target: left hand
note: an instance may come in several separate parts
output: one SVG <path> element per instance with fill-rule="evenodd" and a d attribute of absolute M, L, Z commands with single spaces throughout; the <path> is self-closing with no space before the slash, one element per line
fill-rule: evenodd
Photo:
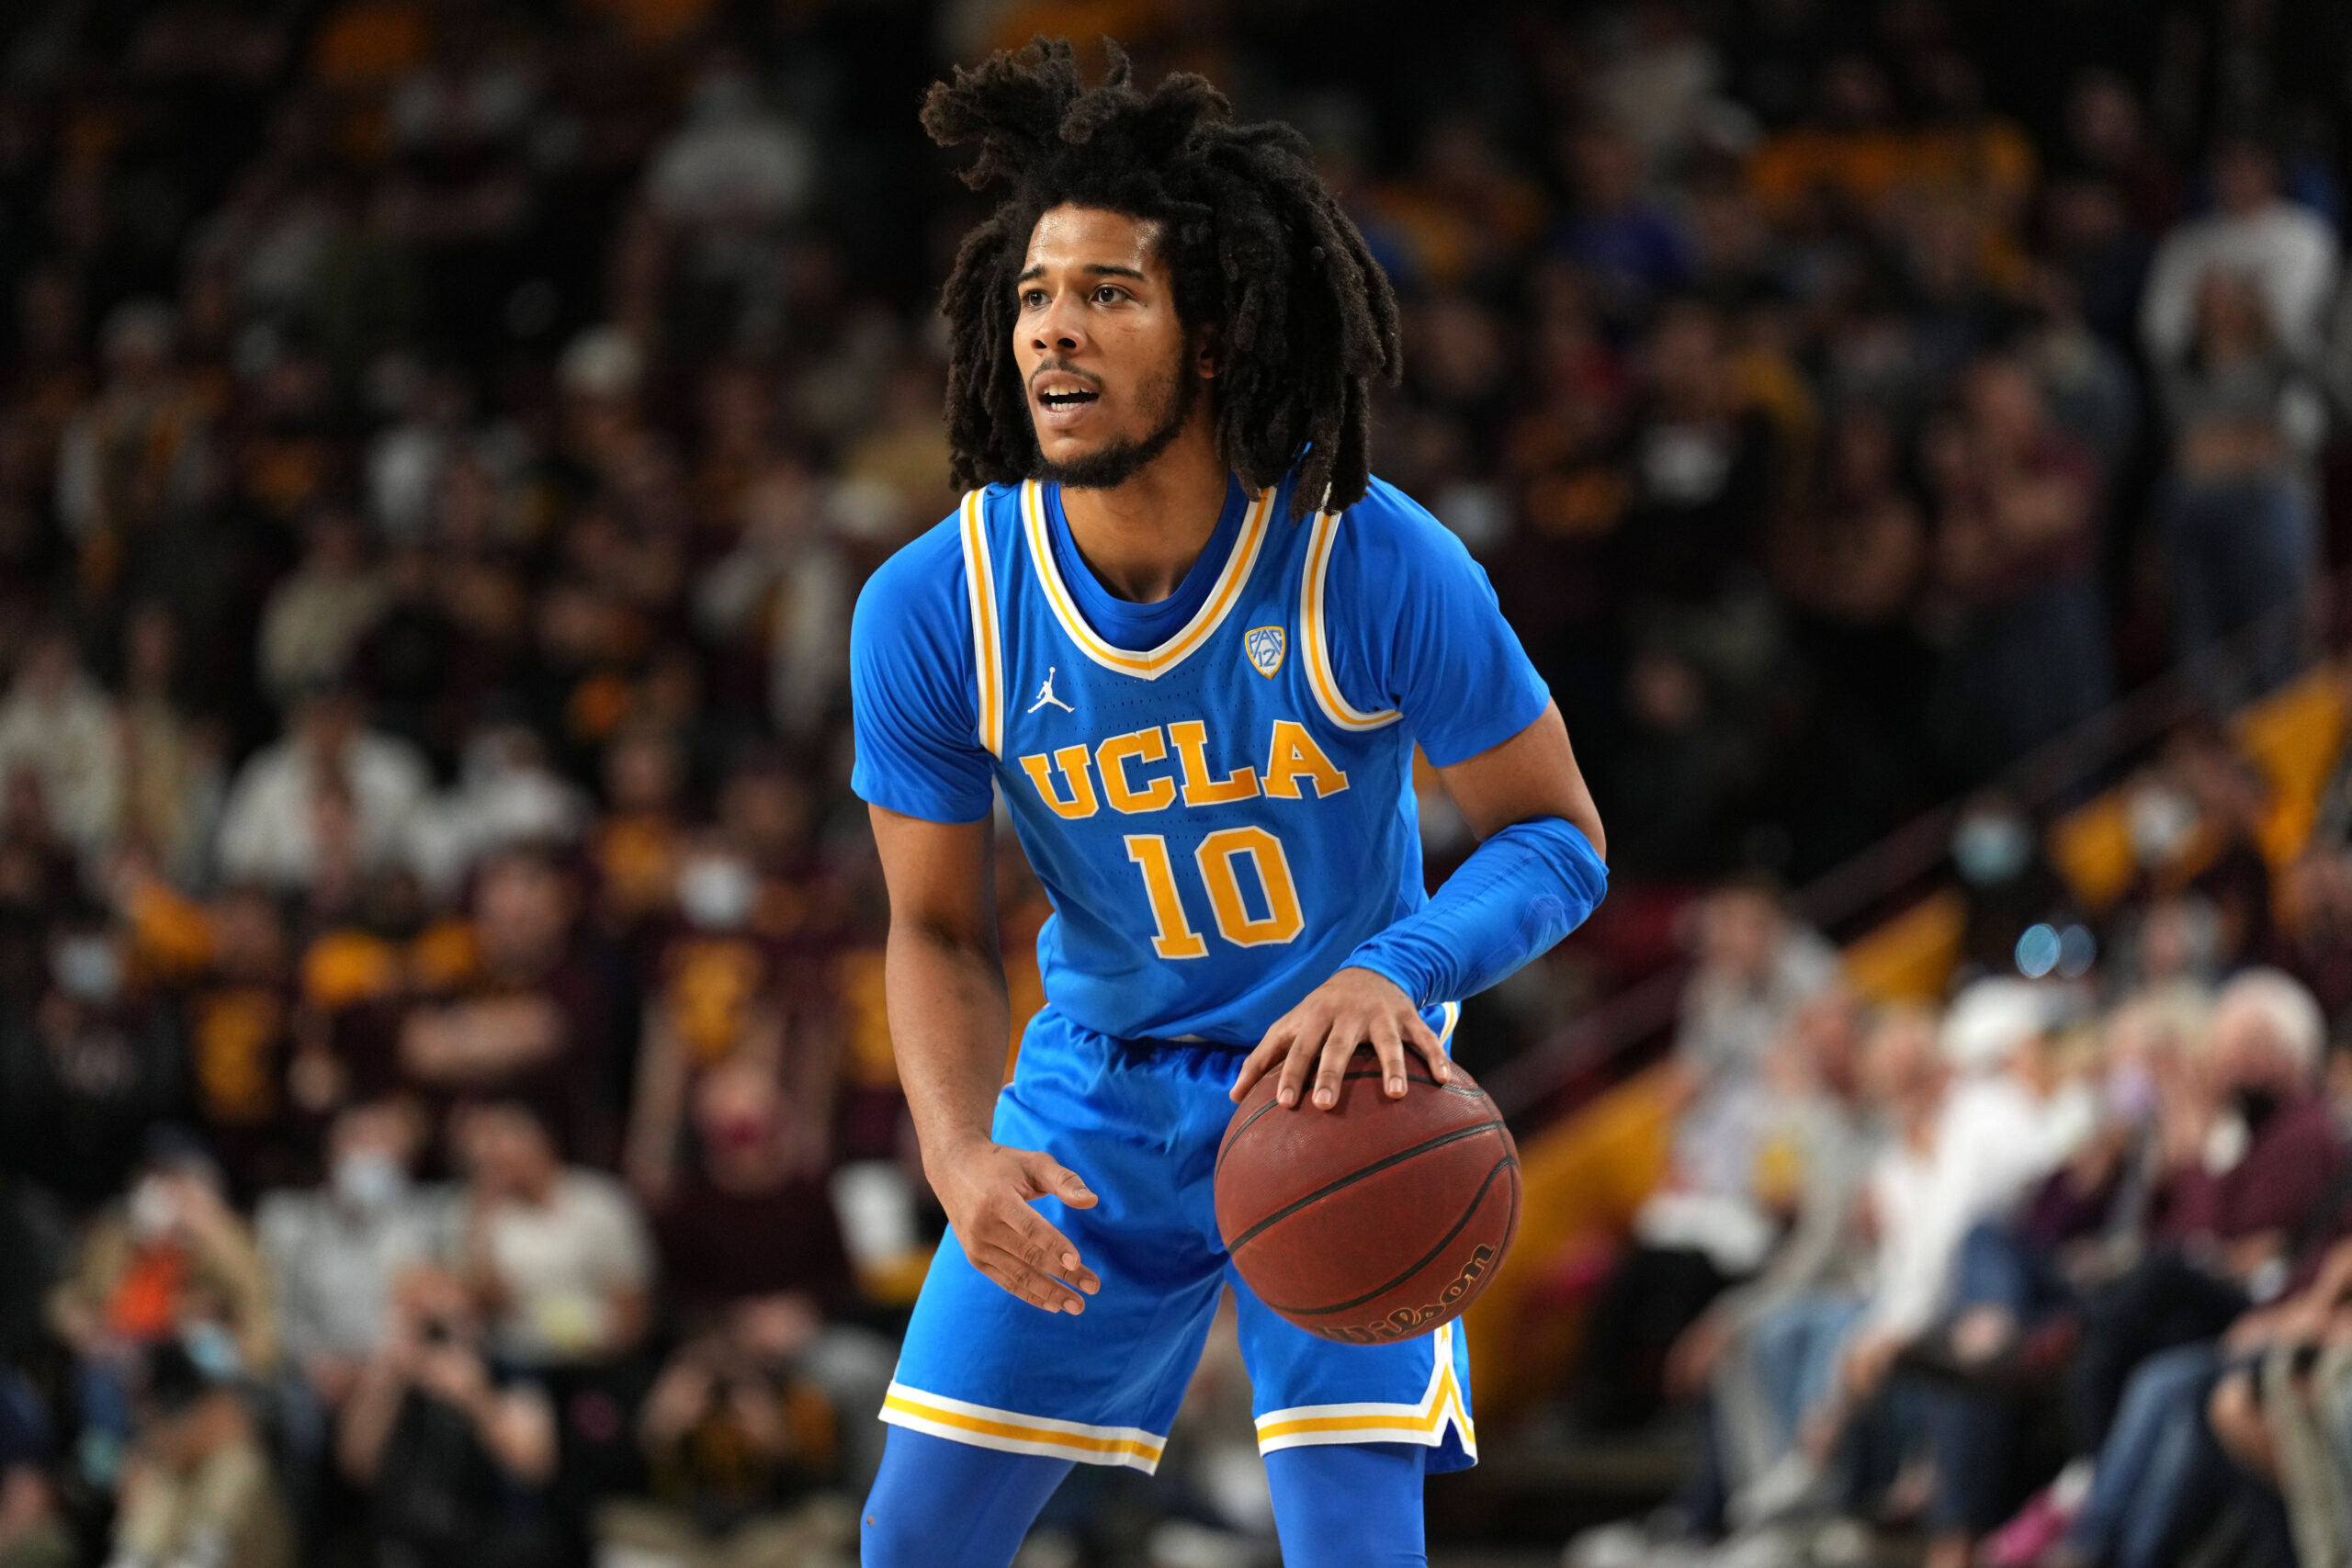
<path fill-rule="evenodd" d="M 1337 1107 L 1342 1077 L 1361 1043 L 1372 1043 L 1383 1070 L 1384 1090 L 1389 1099 L 1402 1098 L 1408 1087 L 1405 1048 L 1408 1045 L 1427 1062 L 1432 1077 L 1441 1084 L 1450 1081 L 1450 1066 L 1442 1043 L 1408 997 L 1394 982 L 1370 970 L 1344 967 L 1275 1022 L 1245 1060 L 1229 1097 L 1238 1103 L 1259 1079 L 1280 1066 L 1276 1100 L 1286 1107 L 1299 1103 L 1310 1070 L 1314 1071 L 1313 1104 L 1325 1111 Z"/>

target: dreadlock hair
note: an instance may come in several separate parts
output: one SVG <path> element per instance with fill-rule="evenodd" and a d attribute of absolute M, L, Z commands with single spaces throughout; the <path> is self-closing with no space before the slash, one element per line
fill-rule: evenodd
<path fill-rule="evenodd" d="M 1294 518 L 1360 500 L 1369 478 L 1369 381 L 1396 382 L 1401 370 L 1398 314 L 1390 286 L 1356 228 L 1313 168 L 1307 141 L 1285 124 L 1231 124 L 1229 102 L 1199 74 L 1171 73 L 1148 93 L 1136 88 L 1125 52 L 1106 39 L 1110 72 L 1102 86 L 1085 88 L 1069 43 L 1038 37 L 1018 55 L 1005 51 L 929 89 L 921 123 L 939 145 L 979 148 L 962 178 L 976 190 L 1001 178 L 1012 186 L 1006 200 L 964 240 L 942 298 L 952 337 L 946 412 L 955 483 L 960 488 L 1027 479 L 1043 464 L 1012 346 L 1017 310 L 1015 282 L 1038 217 L 1064 203 L 1114 211 L 1158 225 L 1158 252 L 1172 271 L 1177 315 L 1187 327 L 1214 322 L 1219 333 L 1214 423 L 1226 458 L 1251 488 L 1270 487 L 1300 465 L 1290 507 Z"/>

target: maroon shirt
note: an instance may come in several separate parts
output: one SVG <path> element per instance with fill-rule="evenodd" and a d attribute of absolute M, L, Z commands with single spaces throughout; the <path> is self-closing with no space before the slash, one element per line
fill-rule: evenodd
<path fill-rule="evenodd" d="M 2329 1186 L 2346 1156 L 2324 1100 L 2309 1091 L 2279 1105 L 2255 1133 L 2245 1155 L 2235 1166 L 2216 1177 L 2196 1164 L 2173 1173 L 2158 1197 L 2159 1234 L 2174 1241 L 2201 1235 L 2228 1242 L 2269 1231 L 2283 1232 L 2291 1241 L 2311 1217 L 2313 1207 Z"/>
<path fill-rule="evenodd" d="M 851 1294 L 851 1269 L 828 1190 L 820 1180 L 793 1179 L 763 1192 L 744 1193 L 720 1189 L 698 1168 L 684 1173 L 677 1188 L 653 1219 L 665 1281 L 681 1314 L 691 1322 L 707 1321 L 740 1300 L 790 1292 L 805 1292 L 829 1311 L 847 1302 Z"/>

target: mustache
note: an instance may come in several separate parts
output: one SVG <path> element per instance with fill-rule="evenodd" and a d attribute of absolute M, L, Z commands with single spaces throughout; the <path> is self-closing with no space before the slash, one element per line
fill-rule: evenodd
<path fill-rule="evenodd" d="M 1028 378 L 1027 389 L 1034 393 L 1040 379 L 1049 374 L 1058 374 L 1075 378 L 1099 394 L 1102 387 L 1101 379 L 1057 358 L 1049 358 L 1040 364 Z"/>

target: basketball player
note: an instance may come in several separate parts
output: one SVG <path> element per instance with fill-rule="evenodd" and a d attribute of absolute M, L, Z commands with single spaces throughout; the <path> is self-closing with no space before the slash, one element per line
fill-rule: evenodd
<path fill-rule="evenodd" d="M 979 148 L 967 180 L 1010 184 L 1005 203 L 965 242 L 944 297 L 953 338 L 948 421 L 962 506 L 876 573 L 854 616 L 855 788 L 869 804 L 891 901 L 887 990 L 895 1044 L 927 1172 L 954 1227 L 922 1291 L 884 1415 L 893 1429 L 863 1521 L 867 1568 L 1001 1568 L 1073 1462 L 1154 1468 L 1224 1285 L 1233 1285 L 1285 1562 L 1295 1568 L 1422 1563 L 1422 1475 L 1474 1461 L 1464 1351 L 1453 1326 L 1384 1347 L 1332 1344 L 1273 1315 L 1229 1269 L 1212 1212 L 1212 1163 L 1234 1099 L 1271 1072 L 1292 1115 L 1329 1107 L 1359 1044 L 1376 1051 L 1385 1094 L 1408 1093 L 1408 1056 L 1442 1082 L 1458 1001 L 1542 953 L 1586 916 L 1605 890 L 1600 827 L 1559 716 L 1466 551 L 1425 510 L 1367 473 L 1368 382 L 1398 373 L 1396 306 L 1377 266 L 1288 128 L 1227 124 L 1222 96 L 1189 74 L 1140 93 L 1116 53 L 1108 85 L 1086 91 L 1065 43 L 995 58 L 932 89 L 922 120 L 937 141 Z M 991 901 L 992 794 L 999 793 L 1057 911 L 1038 940 L 1046 1005 L 1026 1030 L 1012 1084 L 999 1089 L 1009 1014 Z M 1432 898 L 1425 895 L 1411 777 L 1418 742 L 1484 842 Z"/>

